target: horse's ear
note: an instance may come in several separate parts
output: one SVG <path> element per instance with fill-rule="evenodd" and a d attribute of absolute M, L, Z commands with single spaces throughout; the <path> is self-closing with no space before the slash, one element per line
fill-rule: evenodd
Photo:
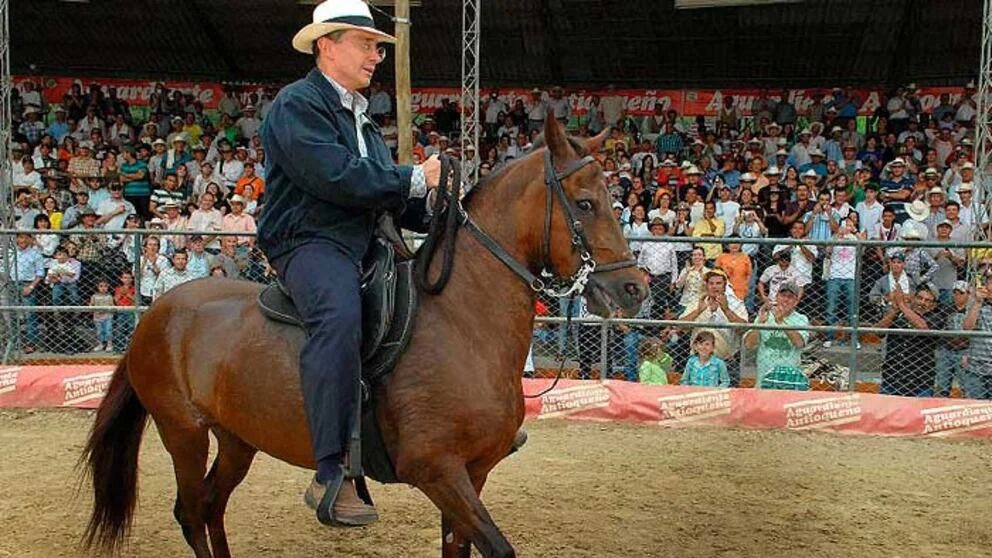
<path fill-rule="evenodd" d="M 585 139 L 584 142 L 586 149 L 589 153 L 594 154 L 599 152 L 610 132 L 610 128 L 606 128 L 597 135 L 593 137 Z"/>
<path fill-rule="evenodd" d="M 570 145 L 564 129 L 556 119 L 552 117 L 548 117 L 545 122 L 544 129 L 544 140 L 554 159 L 558 161 L 565 161 L 575 157 L 574 151 Z"/>

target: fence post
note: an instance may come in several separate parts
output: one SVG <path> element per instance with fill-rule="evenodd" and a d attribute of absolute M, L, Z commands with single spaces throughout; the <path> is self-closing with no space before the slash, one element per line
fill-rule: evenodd
<path fill-rule="evenodd" d="M 849 391 L 855 391 L 859 374 L 858 370 L 859 360 L 858 350 L 859 340 L 860 310 L 861 289 L 862 285 L 861 277 L 862 269 L 862 258 L 864 254 L 864 248 L 859 241 L 855 246 L 855 261 L 853 297 L 853 311 L 849 319 L 851 330 L 851 335 L 849 340 L 850 350 L 849 375 Z"/>
<path fill-rule="evenodd" d="M 602 381 L 608 380 L 612 372 L 608 369 L 609 365 L 609 345 L 608 341 L 609 335 L 609 329 L 611 325 L 609 319 L 605 319 L 601 321 L 601 344 L 600 371 Z"/>
<path fill-rule="evenodd" d="M 134 252 L 134 279 L 135 295 L 133 299 L 133 303 L 134 311 L 132 317 L 133 322 L 132 333 L 138 322 L 140 314 L 138 308 L 142 305 L 140 287 L 142 266 L 141 262 L 143 241 L 141 233 L 139 232 L 133 235 L 133 244 L 132 248 Z"/>

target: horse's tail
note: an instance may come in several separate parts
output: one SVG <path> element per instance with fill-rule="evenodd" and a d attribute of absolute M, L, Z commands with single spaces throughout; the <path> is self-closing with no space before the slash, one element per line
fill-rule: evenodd
<path fill-rule="evenodd" d="M 85 472 L 92 480 L 94 498 L 92 514 L 86 530 L 84 544 L 88 549 L 95 544 L 108 551 L 117 550 L 125 539 L 130 529 L 137 496 L 137 474 L 139 450 L 147 418 L 147 411 L 142 405 L 128 379 L 127 366 L 127 353 L 122 357 L 115 371 L 106 394 L 97 412 L 96 419 L 80 461 L 85 467 Z"/>

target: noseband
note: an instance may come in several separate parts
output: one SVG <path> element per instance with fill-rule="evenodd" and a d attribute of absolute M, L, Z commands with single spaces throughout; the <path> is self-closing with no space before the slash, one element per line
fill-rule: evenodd
<path fill-rule="evenodd" d="M 565 192 L 562 181 L 595 161 L 592 156 L 586 156 L 572 163 L 559 173 L 555 167 L 550 150 L 546 150 L 544 157 L 545 183 L 547 190 L 542 245 L 542 277 L 537 276 L 505 250 L 502 246 L 477 225 L 458 200 L 456 191 L 460 187 L 459 164 L 442 158 L 442 185 L 448 175 L 445 167 L 454 172 L 452 190 L 444 189 L 444 195 L 450 198 L 448 208 L 455 207 L 458 221 L 491 253 L 525 282 L 534 292 L 544 292 L 551 296 L 558 297 L 581 295 L 593 274 L 603 273 L 636 266 L 636 260 L 631 259 L 599 264 L 594 257 L 582 223 L 576 216 L 572 203 Z M 569 277 L 571 284 L 567 289 L 555 290 L 546 284 L 545 278 L 565 278 L 556 274 L 550 261 L 551 247 L 553 202 L 558 198 L 568 224 L 573 252 L 577 252 L 580 260 L 578 268 Z M 425 280 L 427 266 L 419 266 Z M 435 205 L 439 205 L 440 200 L 436 200 Z"/>

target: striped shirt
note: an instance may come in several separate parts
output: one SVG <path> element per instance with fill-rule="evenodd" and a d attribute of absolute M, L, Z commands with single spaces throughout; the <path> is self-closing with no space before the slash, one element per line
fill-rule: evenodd
<path fill-rule="evenodd" d="M 185 202 L 185 197 L 182 191 L 177 189 L 172 191 L 162 188 L 153 190 L 154 191 L 150 200 L 156 204 L 156 207 L 160 209 L 163 204 L 171 200 L 177 202 L 181 207 Z"/>
<path fill-rule="evenodd" d="M 969 370 L 974 373 L 981 375 L 992 375 L 992 338 L 988 337 L 972 337 L 970 340 L 970 355 Z M 976 324 L 975 329 L 979 331 L 988 332 L 992 332 L 992 305 L 984 304 L 981 309 Z"/>

